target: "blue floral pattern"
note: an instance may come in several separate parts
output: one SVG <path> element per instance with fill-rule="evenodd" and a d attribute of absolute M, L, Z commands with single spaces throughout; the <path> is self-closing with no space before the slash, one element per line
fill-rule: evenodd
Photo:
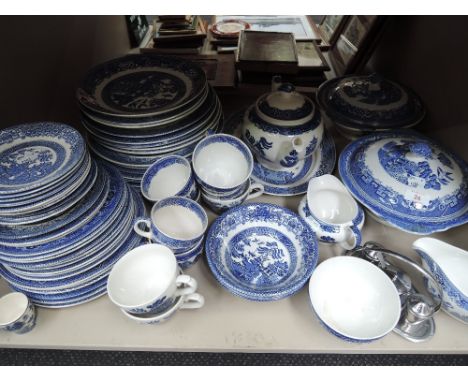
<path fill-rule="evenodd" d="M 268 142 L 265 137 L 261 137 L 257 142 L 254 137 L 253 137 L 248 129 L 246 129 L 244 135 L 245 138 L 249 144 L 257 150 L 264 156 L 265 156 L 265 151 L 271 149 L 273 145 L 273 143 L 272 142 Z"/>

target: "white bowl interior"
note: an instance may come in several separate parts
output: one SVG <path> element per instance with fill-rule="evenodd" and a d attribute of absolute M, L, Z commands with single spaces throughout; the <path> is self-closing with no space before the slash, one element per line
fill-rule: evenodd
<path fill-rule="evenodd" d="M 217 142 L 206 146 L 197 153 L 193 162 L 195 171 L 200 178 L 206 183 L 212 186 L 223 188 L 234 187 L 245 181 L 250 175 L 249 163 L 241 152 L 233 146 L 227 143 L 221 142 Z"/>
<path fill-rule="evenodd" d="M 175 163 L 173 165 L 163 168 L 154 176 L 149 185 L 147 193 L 150 198 L 154 200 L 158 200 L 175 195 L 186 185 L 190 177 L 191 169 L 182 163 Z"/>
<path fill-rule="evenodd" d="M 115 264 L 109 276 L 108 283 L 108 289 L 109 297 L 118 305 L 122 307 L 133 307 L 145 304 L 162 295 L 170 285 L 177 271 L 177 265 L 176 260 L 171 250 L 164 246 L 156 244 L 148 244 L 136 248 L 129 252 Z"/>
<path fill-rule="evenodd" d="M 350 338 L 366 340 L 380 337 L 391 331 L 398 322 L 400 315 L 400 299 L 396 288 L 388 276 L 375 266 L 364 260 L 347 256 L 330 258 L 318 266 L 311 277 L 309 285 L 309 294 L 312 305 L 316 313 L 324 323 L 336 331 Z"/>
<path fill-rule="evenodd" d="M 28 300 L 26 296 L 22 293 L 14 292 L 15 293 L 10 293 L 0 298 L 0 325 L 7 325 L 14 322 L 22 316 L 25 312 L 27 308 L 28 304 Z"/>
<path fill-rule="evenodd" d="M 308 204 L 313 215 L 324 222 L 331 224 L 341 224 L 352 221 L 357 216 L 357 205 L 353 198 L 347 194 L 336 190 L 328 189 L 323 189 L 315 192 L 308 196 Z"/>
<path fill-rule="evenodd" d="M 205 227 L 203 222 L 197 214 L 188 208 L 180 205 L 170 205 L 159 208 L 152 212 L 152 220 L 157 228 L 166 235 L 172 238 L 183 240 L 191 240 L 203 234 Z"/>

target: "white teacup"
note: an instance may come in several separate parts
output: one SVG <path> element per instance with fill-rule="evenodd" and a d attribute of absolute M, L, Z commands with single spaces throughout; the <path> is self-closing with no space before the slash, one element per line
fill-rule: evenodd
<path fill-rule="evenodd" d="M 140 324 L 159 324 L 167 320 L 175 314 L 178 310 L 189 309 L 197 309 L 203 307 L 205 301 L 203 296 L 197 293 L 195 293 L 185 296 L 179 296 L 175 301 L 174 305 L 170 307 L 163 312 L 155 314 L 154 313 L 140 314 L 132 314 L 127 311 L 123 309 L 121 310 L 123 314 L 132 320 Z"/>
<path fill-rule="evenodd" d="M 205 138 L 198 143 L 193 152 L 192 161 L 195 178 L 203 190 L 214 193 L 230 193 L 244 187 L 253 170 L 253 157 L 247 145 L 239 139 L 233 136 L 226 134 L 213 134 Z"/>
<path fill-rule="evenodd" d="M 159 159 L 150 166 L 143 175 L 141 183 L 141 191 L 145 198 L 151 201 L 156 202 L 167 197 L 176 196 L 181 196 L 195 199 L 198 192 L 189 161 L 184 157 L 177 155 L 169 155 Z"/>
<path fill-rule="evenodd" d="M 181 274 L 174 253 L 167 247 L 157 244 L 145 244 L 132 250 L 126 254 L 115 264 L 110 273 L 107 285 L 108 296 L 112 302 L 122 309 L 133 314 L 154 313 L 163 312 L 175 303 L 175 299 L 179 296 L 184 296 L 194 294 L 197 288 L 197 283 L 195 279 L 188 275 Z"/>
<path fill-rule="evenodd" d="M 179 197 L 170 197 L 159 201 L 153 206 L 150 214 L 150 218 L 140 217 L 135 220 L 134 227 L 135 232 L 141 236 L 149 239 L 153 241 L 167 246 L 177 254 L 191 249 L 201 240 L 208 226 L 208 218 L 204 209 L 197 202 L 187 198 Z M 145 230 L 140 227 L 143 225 L 147 228 Z"/>
<path fill-rule="evenodd" d="M 299 215 L 305 219 L 317 235 L 319 240 L 328 243 L 338 243 L 345 249 L 352 249 L 361 243 L 361 230 L 364 223 L 364 214 L 362 210 L 338 178 L 332 175 L 327 174 L 310 180 L 306 197 L 299 203 Z"/>

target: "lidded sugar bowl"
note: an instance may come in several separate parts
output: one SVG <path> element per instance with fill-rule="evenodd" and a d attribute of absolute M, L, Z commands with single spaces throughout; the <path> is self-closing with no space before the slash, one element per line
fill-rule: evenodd
<path fill-rule="evenodd" d="M 296 91 L 294 86 L 289 83 L 281 83 L 280 76 L 274 76 L 272 83 L 272 92 L 262 95 L 255 104 L 248 108 L 244 116 L 242 127 L 242 135 L 244 140 L 249 146 L 260 163 L 271 169 L 288 168 L 295 166 L 313 153 L 321 144 L 324 132 L 324 127 L 320 111 L 313 101 Z"/>

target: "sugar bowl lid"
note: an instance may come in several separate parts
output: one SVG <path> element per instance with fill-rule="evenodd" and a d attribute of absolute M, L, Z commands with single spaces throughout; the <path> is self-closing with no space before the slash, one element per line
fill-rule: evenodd
<path fill-rule="evenodd" d="M 427 234 L 448 229 L 466 223 L 468 219 L 468 165 L 465 161 L 428 138 L 413 131 L 400 129 L 394 131 L 382 132 L 362 137 L 349 144 L 342 152 L 339 159 L 339 172 L 344 184 L 358 201 L 364 205 L 377 217 L 396 227 L 408 232 L 419 234 Z"/>
<path fill-rule="evenodd" d="M 415 125 L 421 121 L 425 114 L 425 109 L 420 99 L 413 91 L 402 85 L 374 73 L 370 75 L 352 75 L 335 78 L 325 82 L 320 87 L 317 94 L 317 99 L 320 106 L 332 120 L 350 127 L 358 127 L 366 126 L 372 129 L 407 128 Z"/>
<path fill-rule="evenodd" d="M 314 103 L 307 97 L 296 91 L 295 87 L 290 83 L 281 83 L 280 77 L 273 77 L 272 92 L 260 97 L 256 104 L 256 112 L 260 118 L 270 123 L 280 125 L 296 125 L 306 123 L 311 120 L 314 115 L 316 110 Z"/>

